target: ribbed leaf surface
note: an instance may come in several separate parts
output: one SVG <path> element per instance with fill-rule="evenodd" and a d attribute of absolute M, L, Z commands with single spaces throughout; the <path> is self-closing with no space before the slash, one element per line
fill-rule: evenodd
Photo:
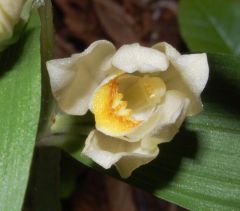
<path fill-rule="evenodd" d="M 240 55 L 240 12 L 240 1 L 238 0 L 181 0 L 179 10 L 179 20 L 181 32 L 184 39 L 190 49 L 194 51 L 210 52 L 215 53 L 227 53 L 231 54 Z"/>
<path fill-rule="evenodd" d="M 40 27 L 38 15 L 35 11 L 21 39 L 18 43 L 7 50 L 1 53 L 0 58 L 0 140 L 0 210 L 9 211 L 21 210 L 22 205 L 27 184 L 32 157 L 38 125 L 41 99 L 41 81 L 40 42 Z"/>

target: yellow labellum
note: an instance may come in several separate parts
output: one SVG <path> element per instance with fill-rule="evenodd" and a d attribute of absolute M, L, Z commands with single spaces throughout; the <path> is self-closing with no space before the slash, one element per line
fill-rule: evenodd
<path fill-rule="evenodd" d="M 128 74 L 122 74 L 100 87 L 96 92 L 93 98 L 92 103 L 92 111 L 95 116 L 96 125 L 98 129 L 108 134 L 115 135 L 119 135 L 125 133 L 138 126 L 142 121 L 134 119 L 133 114 L 138 112 L 144 109 L 149 106 L 160 102 L 161 97 L 165 94 L 166 88 L 164 83 L 161 78 L 144 76 L 145 77 L 132 76 Z"/>
<path fill-rule="evenodd" d="M 118 92 L 118 88 L 117 77 L 106 84 L 99 88 L 94 97 L 92 105 L 93 105 L 92 111 L 94 114 L 97 127 L 112 133 L 112 134 L 116 134 L 125 132 L 139 125 L 141 121 L 137 121 L 131 118 L 132 110 L 126 108 L 127 106 L 127 102 L 122 100 L 123 96 L 122 94 Z"/>

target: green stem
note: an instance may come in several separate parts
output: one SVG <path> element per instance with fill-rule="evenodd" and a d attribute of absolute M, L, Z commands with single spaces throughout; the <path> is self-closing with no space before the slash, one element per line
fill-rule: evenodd
<path fill-rule="evenodd" d="M 60 174 L 60 167 L 61 153 L 60 149 L 54 148 L 36 148 L 32 165 L 30 181 L 29 185 L 26 199 L 25 204 L 30 205 L 30 209 L 38 211 L 46 210 L 52 210 L 56 211 L 61 210 L 60 198 L 59 196 Z M 41 137 L 51 132 L 52 117 L 55 112 L 55 106 L 50 90 L 49 80 L 48 78 L 46 66 L 46 61 L 52 58 L 53 54 L 53 29 L 52 6 L 50 0 L 45 0 L 44 6 L 39 7 L 39 12 L 41 23 L 41 58 L 42 80 L 42 92 L 41 111 L 38 130 L 37 141 L 37 146 L 40 139 L 41 141 Z"/>

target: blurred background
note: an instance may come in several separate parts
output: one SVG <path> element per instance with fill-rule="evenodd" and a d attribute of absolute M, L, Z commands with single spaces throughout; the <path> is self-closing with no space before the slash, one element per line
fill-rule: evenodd
<path fill-rule="evenodd" d="M 55 37 L 55 57 L 59 58 L 68 56 L 74 53 L 83 51 L 89 44 L 96 40 L 105 39 L 112 41 L 118 47 L 124 44 L 129 43 L 138 42 L 146 46 L 150 46 L 160 41 L 165 41 L 171 44 L 182 52 L 187 50 L 180 36 L 177 20 L 178 4 L 178 0 L 53 0 L 54 9 Z M 71 158 L 65 154 L 62 154 L 61 183 L 61 194 L 63 211 L 89 211 L 93 210 L 104 211 L 154 211 L 161 210 L 167 211 L 186 210 L 178 206 L 157 198 L 135 187 L 130 186 L 113 178 L 104 175 L 86 167 Z"/>
<path fill-rule="evenodd" d="M 56 41 L 56 57 L 62 57 L 77 51 L 81 51 L 92 42 L 99 39 L 107 39 L 112 41 L 118 47 L 124 44 L 129 43 L 138 42 L 144 45 L 149 46 L 160 41 L 164 41 L 168 42 L 180 50 L 184 48 L 180 35 L 176 16 L 178 9 L 178 0 L 54 0 L 53 2 L 55 11 Z"/>

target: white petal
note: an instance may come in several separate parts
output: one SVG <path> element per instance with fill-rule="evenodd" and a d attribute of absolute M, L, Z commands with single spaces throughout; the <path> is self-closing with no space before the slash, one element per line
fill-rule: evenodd
<path fill-rule="evenodd" d="M 52 60 L 47 62 L 47 67 L 49 74 L 52 91 L 61 109 L 65 112 L 69 114 L 76 115 L 82 115 L 87 112 L 90 99 L 94 90 L 104 78 L 106 74 L 105 70 L 106 71 L 109 67 L 109 60 L 115 52 L 115 47 L 108 41 L 101 40 L 93 43 L 82 53 L 73 55 L 69 58 Z"/>
<path fill-rule="evenodd" d="M 112 165 L 116 165 L 120 175 L 125 178 L 131 175 L 132 171 L 140 166 L 149 162 L 154 159 L 157 155 L 159 151 L 157 147 L 153 151 L 142 150 L 140 142 L 132 143 L 127 142 L 123 140 L 108 136 L 105 135 L 97 130 L 93 130 L 89 135 L 85 143 L 85 146 L 82 153 L 87 156 L 100 165 L 104 168 L 109 169 Z"/>
<path fill-rule="evenodd" d="M 158 43 L 151 47 L 154 49 L 156 49 L 160 51 L 165 53 L 167 57 L 171 60 L 176 58 L 182 55 L 173 47 L 169 44 L 165 42 L 161 42 L 159 43 Z"/>
<path fill-rule="evenodd" d="M 206 53 L 199 54 L 181 55 L 170 45 L 166 43 L 160 43 L 152 47 L 161 50 L 167 55 L 169 59 L 171 64 L 169 70 L 161 74 L 161 76 L 164 80 L 167 85 L 167 89 L 175 89 L 180 91 L 186 94 L 189 98 L 191 100 L 188 112 L 188 115 L 192 115 L 196 114 L 202 110 L 202 105 L 200 95 L 206 85 L 209 75 L 209 70 Z"/>
<path fill-rule="evenodd" d="M 141 148 L 139 148 L 138 152 L 130 153 L 118 161 L 115 165 L 119 173 L 122 178 L 125 178 L 130 177 L 133 171 L 141 166 L 146 164 L 150 162 L 154 159 L 156 158 L 159 153 L 159 149 L 157 147 L 152 151 L 148 151 L 144 150 Z"/>
<path fill-rule="evenodd" d="M 154 72 L 165 71 L 168 67 L 169 63 L 168 60 L 165 55 L 157 50 L 145 47 L 140 46 L 139 44 L 135 43 L 136 44 L 126 45 L 122 46 L 116 53 L 113 57 L 112 64 L 116 67 L 126 72 L 131 73 L 135 72 L 136 71 L 147 73 L 148 72 Z"/>
<path fill-rule="evenodd" d="M 175 90 L 171 90 L 166 92 L 166 95 L 164 100 L 162 103 L 147 121 L 146 121 L 134 131 L 126 136 L 131 140 L 136 140 L 143 139 L 146 137 L 150 137 L 155 136 L 159 139 L 161 139 L 162 140 L 158 143 L 163 142 L 170 141 L 176 133 L 181 124 L 180 123 L 180 122 L 176 124 L 176 122 L 181 115 L 182 115 L 182 119 L 180 120 L 184 120 L 186 111 L 188 107 L 189 101 L 189 99 L 184 95 L 180 92 Z M 158 132 L 165 128 L 175 127 L 175 125 L 177 130 L 175 131 L 171 130 L 167 137 L 165 134 L 164 136 L 163 132 Z M 154 147 L 156 147 L 157 143 Z M 142 144 L 146 145 L 145 143 Z"/>
<path fill-rule="evenodd" d="M 148 132 L 142 141 L 142 147 L 150 149 L 155 148 L 158 144 L 171 141 L 178 131 L 184 120 L 185 119 L 190 100 L 184 95 L 181 92 L 173 90 L 172 91 L 168 91 L 165 101 L 159 109 L 158 112 L 158 116 L 159 120 L 153 125 L 149 133 Z"/>
<path fill-rule="evenodd" d="M 174 64 L 178 71 L 181 72 L 181 75 L 196 96 L 199 96 L 203 90 L 207 82 L 209 74 L 209 69 L 207 59 L 207 57 L 205 53 L 201 53 L 203 54 L 199 54 L 183 55 L 181 56 L 176 59 Z"/>

